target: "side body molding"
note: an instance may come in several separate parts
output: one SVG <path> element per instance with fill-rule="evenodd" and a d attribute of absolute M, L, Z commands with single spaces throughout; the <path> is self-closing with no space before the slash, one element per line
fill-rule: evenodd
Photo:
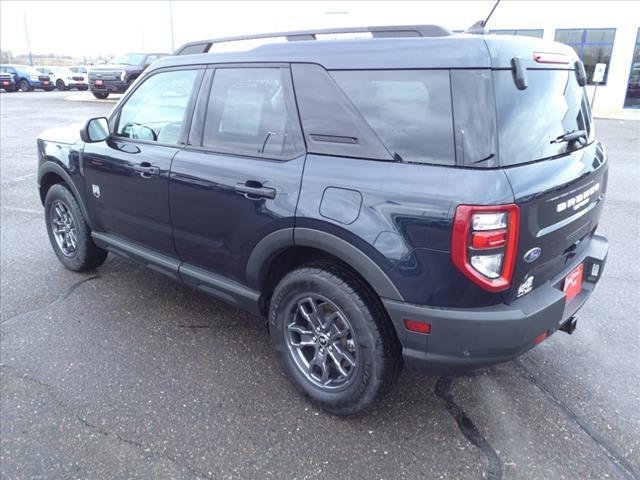
<path fill-rule="evenodd" d="M 326 252 L 340 259 L 352 267 L 366 279 L 380 297 L 401 301 L 405 300 L 383 270 L 369 257 L 359 249 L 342 239 L 332 234 L 323 231 L 307 228 L 287 228 L 272 233 L 259 242 L 254 248 L 248 260 L 246 272 L 248 287 L 255 289 L 260 289 L 261 275 L 264 266 L 270 257 L 276 254 L 283 249 L 294 246 L 302 246 L 315 248 Z"/>
<path fill-rule="evenodd" d="M 363 252 L 348 242 L 336 236 L 326 232 L 318 230 L 306 228 L 295 228 L 294 235 L 294 241 L 296 246 L 304 246 L 317 248 L 333 255 L 348 264 L 358 272 L 372 287 L 380 297 L 391 299 L 398 301 L 404 301 L 404 299 L 398 290 L 386 274 L 379 265 Z"/>

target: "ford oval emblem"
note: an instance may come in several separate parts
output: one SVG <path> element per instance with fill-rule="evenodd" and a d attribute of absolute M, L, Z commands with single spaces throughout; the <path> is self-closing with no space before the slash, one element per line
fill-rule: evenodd
<path fill-rule="evenodd" d="M 525 262 L 530 263 L 534 262 L 536 260 L 540 257 L 542 251 L 540 247 L 534 247 L 525 253 L 524 258 Z"/>

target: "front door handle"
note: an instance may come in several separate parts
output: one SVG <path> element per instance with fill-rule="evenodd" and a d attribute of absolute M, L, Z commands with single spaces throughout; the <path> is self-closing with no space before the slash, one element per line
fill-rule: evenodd
<path fill-rule="evenodd" d="M 144 178 L 150 178 L 151 176 L 155 176 L 160 175 L 160 168 L 152 165 L 147 162 L 142 162 L 141 164 L 133 166 L 133 170 L 138 173 Z"/>
<path fill-rule="evenodd" d="M 276 196 L 276 190 L 273 188 L 263 186 L 262 183 L 254 181 L 248 181 L 244 183 L 237 183 L 234 190 L 238 193 L 244 194 L 245 197 L 249 199 L 256 200 L 261 198 L 274 199 Z"/>

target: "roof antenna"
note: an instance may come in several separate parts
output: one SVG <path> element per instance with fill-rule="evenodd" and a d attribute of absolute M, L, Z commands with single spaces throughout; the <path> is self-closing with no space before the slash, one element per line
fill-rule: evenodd
<path fill-rule="evenodd" d="M 495 4 L 488 15 L 485 20 L 480 20 L 475 23 L 465 31 L 465 33 L 476 34 L 487 34 L 488 32 L 485 28 L 489 20 L 500 2 L 500 0 L 496 0 Z"/>

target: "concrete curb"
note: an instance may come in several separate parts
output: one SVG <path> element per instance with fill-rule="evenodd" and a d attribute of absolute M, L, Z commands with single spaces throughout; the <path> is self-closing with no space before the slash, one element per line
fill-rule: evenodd
<path fill-rule="evenodd" d="M 120 95 L 115 98 L 108 98 L 104 100 L 96 98 L 91 94 L 80 93 L 82 94 L 73 94 L 68 96 L 63 99 L 66 101 L 78 102 L 99 103 L 103 103 L 115 104 L 120 99 Z"/>

